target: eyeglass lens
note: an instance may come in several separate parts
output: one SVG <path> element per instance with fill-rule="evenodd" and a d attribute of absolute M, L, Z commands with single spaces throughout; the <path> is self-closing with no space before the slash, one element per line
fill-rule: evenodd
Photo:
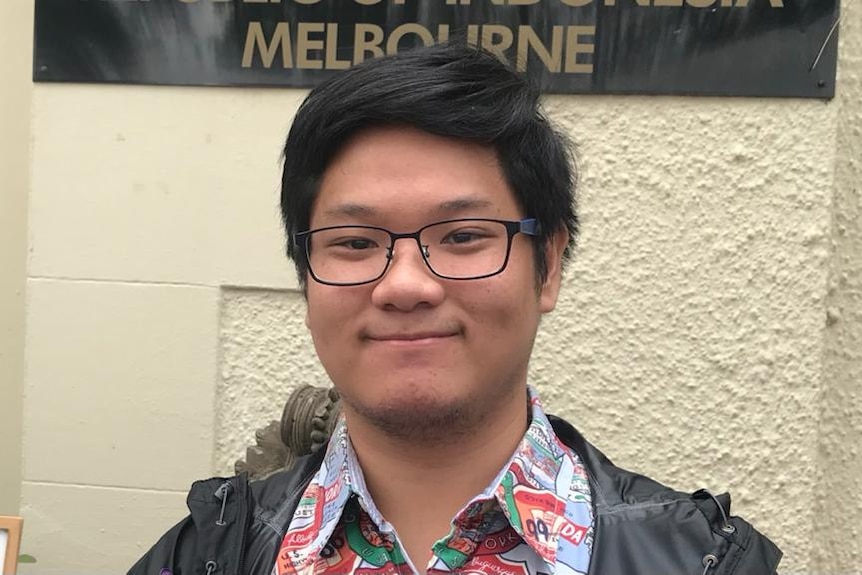
<path fill-rule="evenodd" d="M 425 262 L 437 275 L 454 279 L 467 279 L 480 277 L 500 272 L 505 263 L 509 244 L 509 235 L 505 224 L 499 222 L 475 220 L 459 220 L 434 224 L 422 229 L 419 236 Z M 333 283 L 360 283 L 375 280 L 385 272 L 391 256 L 390 250 L 394 250 L 389 232 L 383 229 L 357 226 L 343 226 L 313 231 L 307 238 L 308 261 L 313 274 L 321 281 Z"/>

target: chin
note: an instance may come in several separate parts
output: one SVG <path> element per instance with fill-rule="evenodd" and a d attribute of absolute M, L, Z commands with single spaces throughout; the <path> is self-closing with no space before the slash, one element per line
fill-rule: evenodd
<path fill-rule="evenodd" d="M 442 397 L 440 393 L 428 393 L 428 387 L 416 394 L 417 390 L 389 388 L 387 394 L 376 401 L 368 397 L 358 398 L 349 393 L 342 393 L 342 399 L 348 408 L 368 423 L 392 438 L 407 440 L 437 441 L 450 440 L 468 433 L 484 421 L 483 413 L 478 408 L 481 403 L 472 401 L 465 397 Z"/>

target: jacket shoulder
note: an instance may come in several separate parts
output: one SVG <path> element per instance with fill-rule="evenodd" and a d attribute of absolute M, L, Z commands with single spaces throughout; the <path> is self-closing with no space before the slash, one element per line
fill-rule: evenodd
<path fill-rule="evenodd" d="M 579 455 L 587 471 L 593 495 L 595 534 L 590 573 L 624 573 L 631 575 L 714 572 L 729 575 L 771 575 L 775 573 L 782 554 L 776 545 L 745 520 L 731 514 L 731 502 L 729 494 L 714 496 L 706 490 L 689 493 L 674 490 L 643 475 L 617 467 L 574 428 L 562 419 L 549 416 L 557 436 Z"/>
<path fill-rule="evenodd" d="M 219 477 L 194 482 L 187 497 L 189 515 L 167 531 L 129 571 L 127 575 L 189 575 L 206 572 L 206 564 L 212 562 L 219 568 L 217 572 L 235 572 L 239 574 L 269 575 L 275 560 L 275 555 L 300 497 L 310 478 L 319 466 L 323 453 L 318 453 L 298 459 L 292 468 L 274 474 L 262 480 L 249 482 L 245 474 L 227 478 Z"/>
<path fill-rule="evenodd" d="M 193 572 L 193 565 L 187 563 L 182 566 L 175 552 L 177 548 L 182 548 L 193 546 L 190 541 L 194 536 L 194 532 L 190 517 L 186 517 L 169 530 L 153 545 L 151 549 L 134 564 L 128 572 L 128 575 L 176 575 Z"/>

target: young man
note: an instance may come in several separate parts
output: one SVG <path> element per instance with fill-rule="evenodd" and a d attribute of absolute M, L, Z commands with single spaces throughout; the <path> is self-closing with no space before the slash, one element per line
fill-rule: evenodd
<path fill-rule="evenodd" d="M 537 91 L 493 56 L 468 47 L 445 45 L 363 63 L 314 89 L 298 112 L 286 143 L 281 202 L 288 243 L 307 301 L 307 322 L 319 357 L 342 398 L 343 415 L 326 450 L 300 460 L 295 468 L 250 485 L 243 477 L 198 482 L 189 497 L 191 516 L 173 529 L 131 570 L 130 574 L 395 574 L 430 573 L 660 575 L 715 573 L 745 575 L 774 573 L 781 551 L 741 519 L 729 516 L 729 500 L 701 492 L 691 495 L 672 491 L 644 477 L 618 469 L 565 422 L 546 415 L 527 381 L 528 365 L 540 317 L 555 307 L 564 265 L 577 232 L 570 146 L 541 113 Z"/>

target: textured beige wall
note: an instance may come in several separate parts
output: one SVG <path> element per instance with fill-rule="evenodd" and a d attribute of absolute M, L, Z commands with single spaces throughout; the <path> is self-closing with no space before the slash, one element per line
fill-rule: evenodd
<path fill-rule="evenodd" d="M 841 38 L 841 61 L 838 100 L 837 158 L 834 181 L 833 213 L 830 240 L 830 272 L 827 296 L 828 315 L 823 363 L 823 389 L 820 433 L 815 528 L 817 534 L 812 563 L 820 573 L 862 572 L 862 439 L 862 105 L 862 2 L 846 6 Z"/>
<path fill-rule="evenodd" d="M 17 515 L 19 506 L 21 471 L 21 414 L 24 383 L 24 314 L 27 242 L 27 208 L 29 165 L 29 128 L 31 84 L 30 80 L 31 68 L 30 47 L 32 40 L 32 3 L 27 0 L 6 0 L 0 4 L 0 75 L 4 80 L 0 90 L 0 203 L 0 515 Z"/>
<path fill-rule="evenodd" d="M 549 409 L 570 418 L 617 462 L 683 489 L 732 490 L 736 511 L 752 519 L 787 551 L 783 572 L 859 572 L 860 539 L 841 529 L 850 508 L 862 520 L 850 441 L 858 437 L 858 369 L 859 315 L 859 188 L 859 39 L 843 44 L 841 98 L 831 101 L 608 97 L 553 97 L 548 106 L 580 143 L 585 168 L 582 192 L 583 236 L 558 309 L 542 325 L 531 375 Z M 120 573 L 173 521 L 184 514 L 184 491 L 192 479 L 228 471 L 258 426 L 279 415 L 279 404 L 297 384 L 325 383 L 303 324 L 303 302 L 282 252 L 277 212 L 278 151 L 302 91 L 39 84 L 33 90 L 29 297 L 22 509 L 27 523 L 24 548 L 40 560 L 21 573 Z M 827 307 L 841 318 L 827 327 Z"/>

